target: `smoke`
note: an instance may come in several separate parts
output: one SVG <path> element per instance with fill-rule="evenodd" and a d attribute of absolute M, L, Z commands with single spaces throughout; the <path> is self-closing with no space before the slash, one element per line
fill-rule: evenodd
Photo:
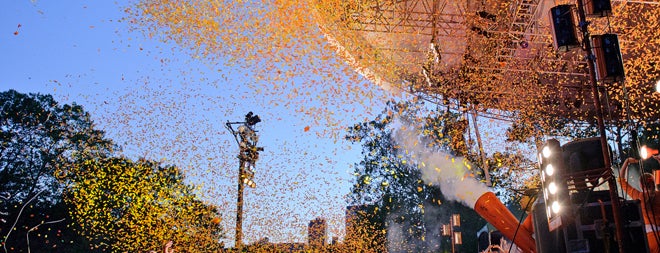
<path fill-rule="evenodd" d="M 388 252 L 396 253 L 399 252 L 405 252 L 410 250 L 406 247 L 407 245 L 406 234 L 404 225 L 394 221 L 395 217 L 397 217 L 401 214 L 395 213 L 393 214 L 388 214 L 387 221 L 387 244 Z"/>
<path fill-rule="evenodd" d="M 445 209 L 439 208 L 433 205 L 425 203 L 423 216 L 424 224 L 424 234 L 423 239 L 409 235 L 411 227 L 413 230 L 418 224 L 410 219 L 401 219 L 401 217 L 406 217 L 404 213 L 397 212 L 389 213 L 386 218 L 387 230 L 387 251 L 391 253 L 420 252 L 436 252 L 440 251 L 442 242 L 441 229 L 443 222 L 449 220 L 450 216 Z"/>
<path fill-rule="evenodd" d="M 401 148 L 401 152 L 415 160 L 422 173 L 422 179 L 427 183 L 440 187 L 442 192 L 448 199 L 458 201 L 473 209 L 478 198 L 489 190 L 487 186 L 475 179 L 470 169 L 472 166 L 467 160 L 461 157 L 455 157 L 447 153 L 435 150 L 431 150 L 424 140 L 419 138 L 420 129 L 402 125 L 394 133 L 394 140 L 398 143 Z"/>

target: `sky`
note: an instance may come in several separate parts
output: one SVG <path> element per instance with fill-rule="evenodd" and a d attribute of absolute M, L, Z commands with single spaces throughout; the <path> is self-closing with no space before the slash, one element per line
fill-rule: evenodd
<path fill-rule="evenodd" d="M 264 150 L 257 161 L 255 177 L 256 189 L 246 188 L 244 198 L 243 230 L 245 244 L 267 237 L 272 242 L 306 242 L 308 222 L 320 216 L 328 221 L 328 238 L 344 236 L 344 212 L 353 178 L 353 165 L 360 161 L 360 146 L 342 140 L 346 126 L 372 119 L 384 108 L 385 98 L 397 98 L 401 96 L 381 89 L 355 73 L 344 72 L 348 68 L 332 51 L 298 52 L 298 58 L 282 59 L 295 63 L 269 66 L 237 64 L 223 55 L 204 58 L 171 39 L 166 41 L 127 17 L 126 9 L 136 0 L 96 1 L 68 0 L 49 1 L 39 0 L 10 0 L 0 10 L 0 52 L 3 62 L 0 72 L 0 91 L 12 89 L 25 93 L 32 92 L 51 94 L 61 103 L 78 103 L 90 113 L 98 129 L 106 131 L 106 135 L 122 147 L 122 154 L 132 159 L 145 158 L 180 167 L 185 172 L 188 182 L 197 186 L 197 191 L 202 199 L 219 207 L 226 236 L 223 242 L 230 247 L 234 244 L 238 166 L 238 145 L 224 123 L 242 121 L 246 113 L 252 111 L 263 120 L 255 126 Z M 478 122 L 487 153 L 508 148 L 501 145 L 504 137 L 500 135 L 506 124 L 482 117 Z M 308 68 L 319 71 L 302 74 L 306 64 L 319 64 L 309 58 L 327 58 L 340 63 Z M 264 79 L 265 71 L 272 71 L 287 78 Z M 433 154 L 427 160 L 439 164 L 447 162 Z M 513 147 L 533 154 L 536 150 Z M 332 80 L 344 83 L 335 85 Z"/>
<path fill-rule="evenodd" d="M 157 40 L 129 28 L 124 18 L 127 1 L 62 1 L 19 0 L 5 2 L 0 11 L 0 52 L 3 62 L 0 72 L 0 91 L 14 89 L 23 93 L 35 92 L 53 95 L 61 103 L 78 103 L 90 113 L 98 129 L 106 131 L 106 135 L 122 147 L 122 154 L 133 159 L 142 157 L 182 167 L 189 182 L 199 186 L 198 191 L 203 199 L 220 207 L 227 239 L 222 240 L 229 246 L 233 245 L 236 206 L 237 144 L 225 127 L 226 122 L 242 121 L 249 110 L 260 116 L 263 121 L 255 126 L 264 149 L 256 166 L 256 189 L 247 188 L 244 197 L 244 241 L 248 243 L 267 237 L 273 242 L 306 242 L 308 222 L 317 217 L 328 219 L 330 238 L 343 236 L 346 195 L 350 190 L 353 166 L 360 158 L 360 147 L 346 142 L 341 137 L 344 133 L 338 129 L 371 118 L 384 107 L 384 101 L 369 98 L 353 97 L 346 103 L 325 104 L 316 100 L 318 96 L 349 96 L 341 93 L 307 94 L 308 98 L 289 99 L 286 94 L 259 89 L 251 69 L 227 66 L 226 62 L 208 62 L 195 57 L 174 44 Z M 337 113 L 324 120 L 312 117 L 299 107 L 322 107 Z M 310 80 L 292 78 L 292 87 L 303 86 Z"/>
<path fill-rule="evenodd" d="M 328 221 L 328 238 L 344 236 L 344 212 L 354 176 L 352 167 L 361 160 L 361 147 L 343 140 L 344 129 L 350 125 L 372 119 L 384 109 L 386 99 L 399 98 L 403 95 L 380 89 L 355 73 L 346 73 L 341 62 L 324 67 L 312 66 L 315 71 L 282 79 L 263 79 L 263 66 L 243 66 L 221 56 L 205 59 L 171 41 L 165 41 L 138 28 L 125 16 L 129 1 L 62 1 L 17 0 L 7 2 L 0 10 L 0 52 L 4 63 L 0 69 L 0 91 L 12 89 L 25 93 L 34 92 L 50 94 L 61 103 L 78 103 L 90 113 L 98 129 L 104 130 L 107 136 L 121 146 L 122 154 L 132 159 L 145 158 L 180 167 L 184 171 L 189 183 L 196 185 L 200 198 L 220 207 L 223 227 L 228 237 L 222 240 L 228 247 L 234 244 L 238 166 L 238 145 L 224 123 L 243 121 L 245 114 L 252 110 L 263 121 L 255 126 L 260 137 L 259 146 L 265 147 L 256 165 L 255 180 L 257 187 L 245 189 L 243 222 L 244 242 L 250 243 L 266 237 L 272 242 L 306 242 L 307 224 L 318 216 Z M 487 151 L 506 148 L 498 145 L 504 139 L 494 129 L 503 129 L 502 122 L 481 118 L 478 125 Z M 304 68 L 306 56 L 335 57 L 334 52 L 308 52 L 304 51 L 294 64 L 279 66 L 275 73 L 295 73 L 291 68 Z M 346 83 L 342 86 L 331 81 Z"/>

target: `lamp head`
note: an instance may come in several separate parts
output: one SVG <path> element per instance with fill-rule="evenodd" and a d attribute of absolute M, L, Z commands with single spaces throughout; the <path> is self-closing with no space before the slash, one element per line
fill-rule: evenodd
<path fill-rule="evenodd" d="M 641 147 L 639 151 L 639 154 L 642 160 L 645 160 L 659 153 L 657 149 L 653 149 L 645 145 Z"/>
<path fill-rule="evenodd" d="M 257 123 L 261 122 L 261 120 L 258 115 L 254 115 L 253 112 L 250 111 L 245 117 L 245 121 L 248 126 L 252 126 L 257 124 Z"/>

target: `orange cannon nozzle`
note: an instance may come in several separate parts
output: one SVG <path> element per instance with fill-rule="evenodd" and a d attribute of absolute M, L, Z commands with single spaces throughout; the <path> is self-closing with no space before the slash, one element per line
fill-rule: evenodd
<path fill-rule="evenodd" d="M 520 223 L 518 219 L 510 212 L 492 192 L 486 192 L 480 197 L 475 204 L 474 209 L 478 214 L 495 227 L 506 237 L 511 240 L 523 251 L 532 253 L 536 251 L 535 241 L 532 236 L 533 232 L 528 229 L 532 226 L 519 225 Z"/>

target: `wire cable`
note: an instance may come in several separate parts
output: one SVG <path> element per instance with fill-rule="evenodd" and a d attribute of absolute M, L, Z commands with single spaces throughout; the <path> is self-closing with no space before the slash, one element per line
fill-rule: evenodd
<path fill-rule="evenodd" d="M 512 248 L 514 244 L 515 239 L 520 228 L 523 222 L 523 219 L 521 218 L 525 217 L 526 211 L 529 207 L 530 205 L 533 201 L 530 200 L 524 207 L 520 216 L 518 224 L 514 233 L 513 238 L 511 238 L 511 242 L 512 241 L 507 252 L 511 252 Z M 539 194 L 538 193 L 538 191 L 537 191 L 535 195 Z"/>

